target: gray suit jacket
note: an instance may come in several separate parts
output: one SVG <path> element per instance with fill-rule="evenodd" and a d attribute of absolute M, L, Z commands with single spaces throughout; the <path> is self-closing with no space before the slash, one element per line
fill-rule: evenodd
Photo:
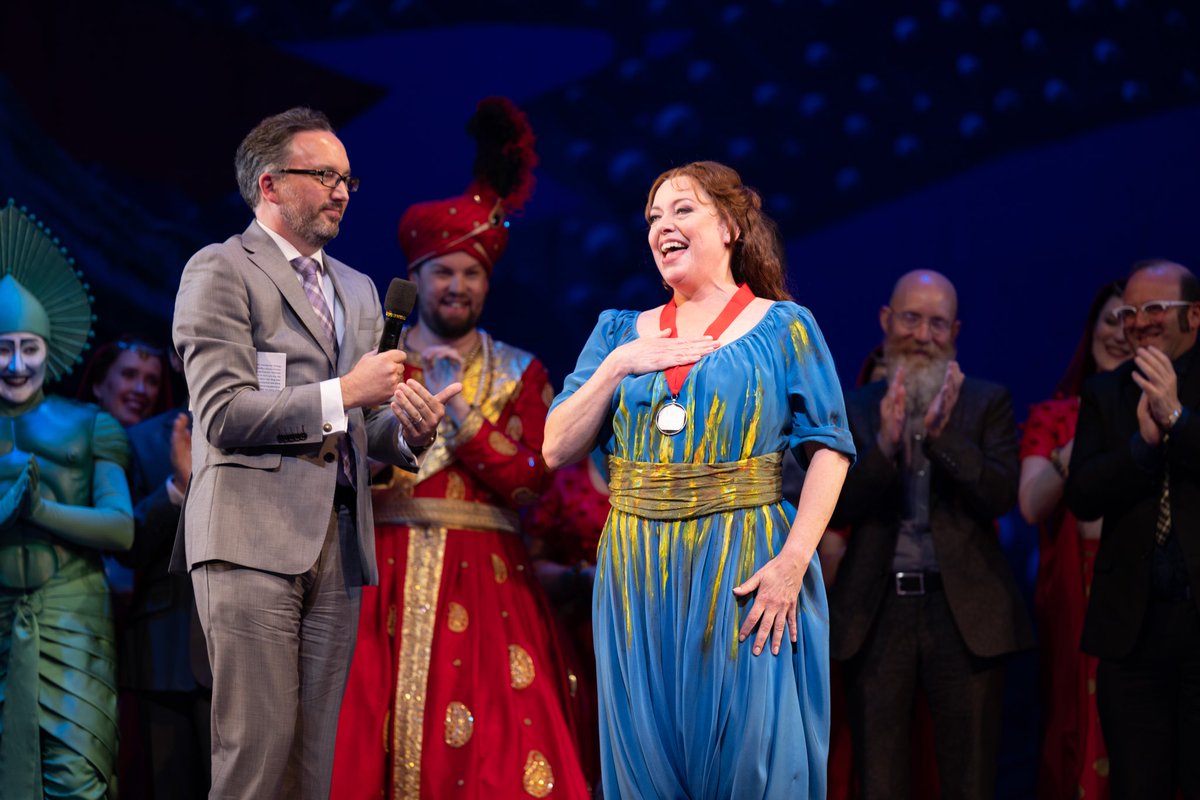
<path fill-rule="evenodd" d="M 995 521 L 1015 505 L 1018 482 L 1018 441 L 1009 392 L 1000 386 L 967 377 L 944 434 L 926 444 L 933 473 L 931 487 L 931 523 L 934 546 L 953 618 L 971 653 L 983 657 L 998 656 L 1033 646 L 1033 636 L 1028 614 L 997 537 Z M 830 596 L 831 655 L 843 661 L 858 653 L 871 631 L 885 593 L 893 590 L 891 570 L 902 511 L 902 473 L 895 460 L 886 458 L 875 443 L 880 421 L 879 404 L 888 387 L 883 380 L 860 388 L 846 395 L 847 415 L 860 458 L 846 479 L 831 526 L 852 528 L 847 549 Z"/>
<path fill-rule="evenodd" d="M 272 239 L 254 221 L 243 234 L 200 250 L 185 266 L 177 296 L 173 329 L 175 346 L 182 357 L 193 409 L 193 472 L 170 567 L 179 571 L 213 559 L 281 574 L 303 574 L 317 561 L 328 527 L 338 471 L 335 436 L 324 435 L 319 382 L 348 372 L 363 355 L 377 346 L 382 330 L 382 308 L 372 279 L 325 255 L 326 266 L 344 310 L 344 328 L 338 361 L 320 336 L 320 324 L 293 269 Z M 377 584 L 367 456 L 416 471 L 416 458 L 398 438 L 398 422 L 387 406 L 365 413 L 359 408 L 347 412 L 357 468 L 357 551 L 364 583 Z M 286 356 L 285 387 L 280 391 L 259 391 L 256 357 L 261 352 Z"/>

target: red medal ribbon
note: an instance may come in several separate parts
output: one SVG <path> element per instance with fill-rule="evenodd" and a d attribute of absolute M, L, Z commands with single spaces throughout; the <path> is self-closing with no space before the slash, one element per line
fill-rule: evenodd
<path fill-rule="evenodd" d="M 710 336 L 716 341 L 732 322 L 756 296 L 747 284 L 742 284 L 712 323 L 704 330 L 704 335 Z M 674 366 L 664 371 L 669 391 L 673 398 L 677 397 L 695 362 Z M 660 330 L 671 329 L 669 338 L 678 338 L 676 323 L 677 308 L 674 297 L 663 306 L 660 316 Z"/>

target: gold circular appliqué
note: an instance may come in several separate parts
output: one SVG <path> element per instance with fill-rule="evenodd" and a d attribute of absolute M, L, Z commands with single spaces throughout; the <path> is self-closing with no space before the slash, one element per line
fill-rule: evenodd
<path fill-rule="evenodd" d="M 445 741 L 447 745 L 457 748 L 461 747 L 468 743 L 472 735 L 474 719 L 471 710 L 464 704 L 457 701 L 452 701 L 447 706 L 445 714 Z"/>
<path fill-rule="evenodd" d="M 511 685 L 513 689 L 524 689 L 531 685 L 535 677 L 534 663 L 528 652 L 522 647 L 518 645 L 509 645 L 509 658 Z"/>
<path fill-rule="evenodd" d="M 523 787 L 526 793 L 535 798 L 544 798 L 550 795 L 554 786 L 554 777 L 552 769 L 546 758 L 540 751 L 530 750 L 524 767 L 523 780 Z"/>
<path fill-rule="evenodd" d="M 503 583 L 507 581 L 508 577 L 508 571 L 507 566 L 503 559 L 497 554 L 494 553 L 490 555 L 493 568 L 495 581 L 498 583 Z"/>
<path fill-rule="evenodd" d="M 500 455 L 507 456 L 511 456 L 517 453 L 517 446 L 510 441 L 509 438 L 499 431 L 492 431 L 488 438 L 488 442 L 491 448 Z"/>
<path fill-rule="evenodd" d="M 448 616 L 447 625 L 452 632 L 461 633 L 467 629 L 469 624 L 469 614 L 464 606 L 456 602 L 450 602 L 448 610 Z"/>

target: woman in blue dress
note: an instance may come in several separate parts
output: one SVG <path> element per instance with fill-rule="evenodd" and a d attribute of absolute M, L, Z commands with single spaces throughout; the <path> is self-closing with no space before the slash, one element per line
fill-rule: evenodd
<path fill-rule="evenodd" d="M 662 279 L 673 295 L 664 306 L 646 311 L 604 311 L 548 416 L 543 454 L 552 467 L 578 460 L 598 444 L 608 457 L 612 509 L 599 546 L 594 601 L 604 795 L 615 798 L 824 798 L 829 715 L 827 606 L 815 552 L 854 454 L 834 365 L 814 319 L 787 295 L 781 241 L 758 196 L 732 169 L 713 162 L 697 162 L 663 173 L 651 187 L 646 209 L 649 244 Z M 794 449 L 809 470 L 796 507 L 780 497 L 780 465 L 784 449 Z"/>

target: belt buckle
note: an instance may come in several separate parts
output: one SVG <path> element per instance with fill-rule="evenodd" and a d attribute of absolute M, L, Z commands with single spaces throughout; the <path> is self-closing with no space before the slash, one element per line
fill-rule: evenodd
<path fill-rule="evenodd" d="M 922 572 L 899 572 L 894 575 L 895 581 L 895 588 L 897 596 L 918 596 L 926 594 L 925 583 L 925 574 Z M 915 588 L 910 588 L 912 582 L 915 582 Z"/>

